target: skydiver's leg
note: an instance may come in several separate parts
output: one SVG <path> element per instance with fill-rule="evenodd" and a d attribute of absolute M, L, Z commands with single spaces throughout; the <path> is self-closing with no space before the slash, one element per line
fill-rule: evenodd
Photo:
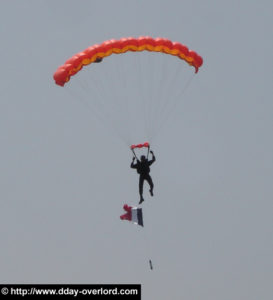
<path fill-rule="evenodd" d="M 147 177 L 145 178 L 150 186 L 150 193 L 152 197 L 153 195 L 153 191 L 154 185 L 151 177 L 149 174 L 145 176 Z"/>
<path fill-rule="evenodd" d="M 143 190 L 144 178 L 145 180 L 144 176 L 140 175 L 139 178 L 139 188 L 140 200 L 139 204 L 140 204 L 144 201 L 143 196 Z"/>

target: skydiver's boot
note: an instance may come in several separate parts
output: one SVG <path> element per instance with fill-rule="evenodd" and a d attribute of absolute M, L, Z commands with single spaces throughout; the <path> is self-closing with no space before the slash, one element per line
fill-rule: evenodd
<path fill-rule="evenodd" d="M 142 195 L 141 195 L 139 203 L 140 205 L 143 201 L 144 203 L 144 199 Z"/>
<path fill-rule="evenodd" d="M 153 195 L 153 189 L 150 189 L 150 193 L 152 197 Z"/>

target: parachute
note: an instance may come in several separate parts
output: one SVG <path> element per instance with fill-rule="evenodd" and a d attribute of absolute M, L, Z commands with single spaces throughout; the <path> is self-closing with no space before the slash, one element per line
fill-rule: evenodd
<path fill-rule="evenodd" d="M 136 38 L 130 37 L 128 38 L 123 38 L 119 40 L 114 40 L 114 39 L 106 41 L 99 45 L 96 44 L 73 56 L 57 69 L 53 76 L 57 85 L 63 86 L 71 79 L 69 78 L 80 71 L 82 67 L 93 63 L 94 62 L 101 62 L 102 59 L 113 54 L 121 54 L 129 51 L 136 52 L 144 51 L 145 50 L 153 52 L 159 52 L 172 55 L 184 60 L 191 66 L 195 67 L 195 72 L 197 73 L 200 66 L 203 64 L 203 58 L 194 51 L 188 49 L 187 46 L 177 42 L 173 42 L 167 39 L 161 38 L 142 37 Z"/>
<path fill-rule="evenodd" d="M 59 66 L 53 75 L 56 84 L 64 88 L 74 100 L 82 102 L 103 123 L 107 123 L 109 127 L 134 153 L 134 149 L 147 148 L 149 154 L 149 143 L 139 144 L 132 144 L 138 141 L 147 140 L 151 143 L 182 98 L 193 77 L 199 70 L 203 63 L 202 57 L 185 45 L 162 37 L 154 38 L 147 36 L 141 36 L 137 38 L 129 37 L 116 40 L 112 39 L 91 46 L 69 58 L 63 65 Z M 190 72 L 192 68 L 196 72 Z"/>

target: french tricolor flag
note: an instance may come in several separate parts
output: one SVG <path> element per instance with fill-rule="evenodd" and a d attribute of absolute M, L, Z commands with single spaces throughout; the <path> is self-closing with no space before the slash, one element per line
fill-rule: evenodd
<path fill-rule="evenodd" d="M 123 207 L 123 209 L 127 212 L 119 217 L 121 218 L 119 219 L 123 220 L 127 220 L 132 222 L 138 225 L 143 226 L 143 219 L 142 208 L 135 207 L 129 206 L 126 203 Z"/>

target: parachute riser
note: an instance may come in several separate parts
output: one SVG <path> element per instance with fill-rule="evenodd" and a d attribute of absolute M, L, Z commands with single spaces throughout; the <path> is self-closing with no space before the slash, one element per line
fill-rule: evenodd
<path fill-rule="evenodd" d="M 150 146 L 148 146 L 147 153 L 147 160 L 149 155 L 150 150 Z"/>
<path fill-rule="evenodd" d="M 136 159 L 138 160 L 138 159 L 135 153 L 134 149 L 131 148 L 133 154 Z"/>
<path fill-rule="evenodd" d="M 150 146 L 148 146 L 147 149 L 147 156 L 146 154 L 147 160 L 150 152 Z M 133 154 L 136 159 L 138 160 L 138 159 L 135 153 L 134 148 L 131 148 Z"/>

